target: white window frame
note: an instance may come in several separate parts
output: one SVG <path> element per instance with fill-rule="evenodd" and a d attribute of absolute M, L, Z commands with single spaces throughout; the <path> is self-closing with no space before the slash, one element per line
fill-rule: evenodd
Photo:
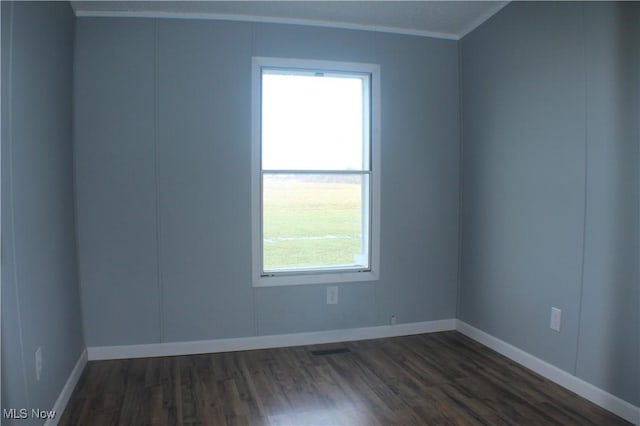
<path fill-rule="evenodd" d="M 380 201 L 381 189 L 381 153 L 380 138 L 381 134 L 380 85 L 380 66 L 375 64 L 269 57 L 252 57 L 252 99 L 251 128 L 252 132 L 251 165 L 252 247 L 252 281 L 254 287 L 370 281 L 379 280 L 380 252 L 380 223 L 381 205 Z M 331 72 L 366 73 L 370 75 L 371 133 L 370 160 L 371 164 L 369 181 L 371 198 L 369 202 L 370 228 L 370 264 L 368 270 L 329 270 L 323 271 L 320 267 L 312 271 L 290 271 L 280 274 L 264 274 L 262 268 L 262 228 L 261 141 L 261 84 L 263 67 L 285 68 Z"/>

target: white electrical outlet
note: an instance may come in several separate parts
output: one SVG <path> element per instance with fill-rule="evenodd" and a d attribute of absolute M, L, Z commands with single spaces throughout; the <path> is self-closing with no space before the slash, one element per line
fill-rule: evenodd
<path fill-rule="evenodd" d="M 560 332 L 561 328 L 561 323 L 562 313 L 561 309 L 552 306 L 551 311 L 550 328 L 558 332 Z"/>
<path fill-rule="evenodd" d="M 37 381 L 39 381 L 41 376 L 42 370 L 42 366 L 43 362 L 42 357 L 42 348 L 40 347 L 39 346 L 35 353 L 35 367 L 36 377 Z"/>
<path fill-rule="evenodd" d="M 329 304 L 337 304 L 338 302 L 338 287 L 336 286 L 328 286 L 327 288 L 326 303 Z"/>
<path fill-rule="evenodd" d="M 390 325 L 396 325 L 397 321 L 396 316 L 394 315 L 392 315 L 390 321 Z"/>

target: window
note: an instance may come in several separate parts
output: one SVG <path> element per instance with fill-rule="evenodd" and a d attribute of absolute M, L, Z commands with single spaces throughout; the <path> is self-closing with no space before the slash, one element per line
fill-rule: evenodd
<path fill-rule="evenodd" d="M 253 58 L 252 165 L 252 193 L 253 285 L 285 285 L 374 280 L 378 277 L 380 205 L 379 88 L 379 66 L 367 64 L 270 58 Z"/>

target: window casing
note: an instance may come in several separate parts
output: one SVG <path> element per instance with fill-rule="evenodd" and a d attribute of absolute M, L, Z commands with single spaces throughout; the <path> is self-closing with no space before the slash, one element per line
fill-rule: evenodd
<path fill-rule="evenodd" d="M 357 63 L 254 57 L 252 65 L 252 250 L 253 286 L 289 285 L 377 280 L 379 273 L 380 189 L 380 73 L 378 65 Z"/>

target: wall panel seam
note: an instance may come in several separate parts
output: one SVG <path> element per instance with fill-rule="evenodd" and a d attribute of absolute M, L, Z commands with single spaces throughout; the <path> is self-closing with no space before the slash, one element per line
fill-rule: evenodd
<path fill-rule="evenodd" d="M 74 221 L 76 260 L 76 276 L 78 293 L 78 297 L 80 302 L 79 311 L 81 320 L 80 323 L 83 339 L 83 346 L 86 350 L 86 344 L 87 336 L 85 324 L 85 309 L 83 301 L 84 299 L 83 295 L 84 291 L 82 283 L 80 239 L 79 232 L 79 212 L 80 210 L 78 198 L 78 183 L 77 175 L 78 169 L 77 146 L 76 93 L 77 78 L 76 80 L 78 62 L 76 58 L 78 50 L 78 20 L 74 15 L 73 19 L 74 23 L 72 62 L 71 101 L 71 145 L 73 190 L 74 216 L 73 223 Z"/>
<path fill-rule="evenodd" d="M 581 35 L 583 47 L 584 93 L 585 98 L 584 103 L 584 181 L 583 204 L 583 214 L 582 218 L 583 222 L 582 233 L 580 277 L 580 287 L 578 305 L 578 318 L 576 338 L 576 344 L 574 361 L 573 374 L 577 374 L 580 349 L 580 340 L 582 324 L 583 305 L 584 299 L 585 264 L 586 252 L 587 224 L 587 210 L 588 206 L 587 202 L 588 192 L 588 166 L 589 162 L 588 151 L 588 114 L 589 110 L 588 83 L 588 57 L 587 46 L 586 9 L 584 3 L 581 6 L 582 16 Z"/>
<path fill-rule="evenodd" d="M 12 245 L 11 249 L 13 256 L 13 269 L 15 292 L 15 297 L 19 342 L 20 349 L 26 400 L 27 404 L 31 407 L 31 398 L 28 384 L 26 364 L 26 355 L 24 345 L 24 341 L 22 323 L 22 316 L 20 300 L 19 275 L 16 244 L 15 219 L 15 200 L 13 162 L 14 162 L 13 149 L 13 112 L 14 108 L 13 103 L 13 93 L 14 39 L 15 3 L 9 3 L 9 44 L 8 87 L 8 110 L 7 112 L 9 157 L 8 162 L 9 168 L 8 172 L 9 180 L 9 187 L 11 203 L 10 216 L 11 241 Z"/>
<path fill-rule="evenodd" d="M 158 41 L 158 19 L 154 19 L 153 34 L 154 51 L 153 76 L 154 81 L 153 91 L 154 95 L 153 100 L 153 138 L 154 160 L 155 211 L 156 253 L 156 279 L 158 295 L 157 301 L 159 342 L 163 342 L 165 337 L 163 314 L 164 299 L 161 262 L 161 225 L 160 202 L 160 187 L 159 178 L 160 174 L 159 167 L 158 119 L 159 111 L 159 83 L 158 79 L 159 69 L 159 63 L 158 54 L 159 50 Z"/>
<path fill-rule="evenodd" d="M 255 336 L 260 336 L 256 296 L 258 290 L 255 286 L 251 285 L 251 299 L 253 314 L 253 330 Z M 251 37 L 250 44 L 250 54 L 251 58 L 256 55 L 255 40 L 255 23 L 251 23 L 250 26 Z M 251 180 L 253 183 L 253 176 L 254 170 L 250 170 Z M 254 93 L 251 93 L 250 102 L 253 102 Z M 255 195 L 251 189 L 250 196 L 254 197 Z M 251 247 L 252 252 L 251 257 L 255 255 L 253 252 L 253 244 Z M 250 103 L 250 110 L 253 110 L 254 106 Z M 251 149 L 253 149 L 253 141 L 250 140 L 251 144 Z M 251 199 L 251 206 L 254 201 L 255 200 Z M 250 225 L 253 226 L 253 218 Z M 253 269 L 253 264 L 250 265 L 251 269 Z M 254 73 L 252 69 L 250 73 Z M 252 152 L 250 156 L 254 156 Z M 253 86 L 251 90 L 254 90 Z M 253 79 L 252 75 L 251 79 Z M 252 211 L 253 207 L 251 207 Z"/>
<path fill-rule="evenodd" d="M 460 317 L 461 292 L 462 284 L 463 230 L 463 194 L 464 170 L 463 166 L 464 162 L 464 130 L 463 77 L 462 50 L 462 39 L 457 44 L 458 72 L 458 107 L 459 115 L 458 119 L 459 131 L 459 158 L 458 162 L 459 166 L 458 175 L 458 247 L 456 294 L 456 318 Z"/>

